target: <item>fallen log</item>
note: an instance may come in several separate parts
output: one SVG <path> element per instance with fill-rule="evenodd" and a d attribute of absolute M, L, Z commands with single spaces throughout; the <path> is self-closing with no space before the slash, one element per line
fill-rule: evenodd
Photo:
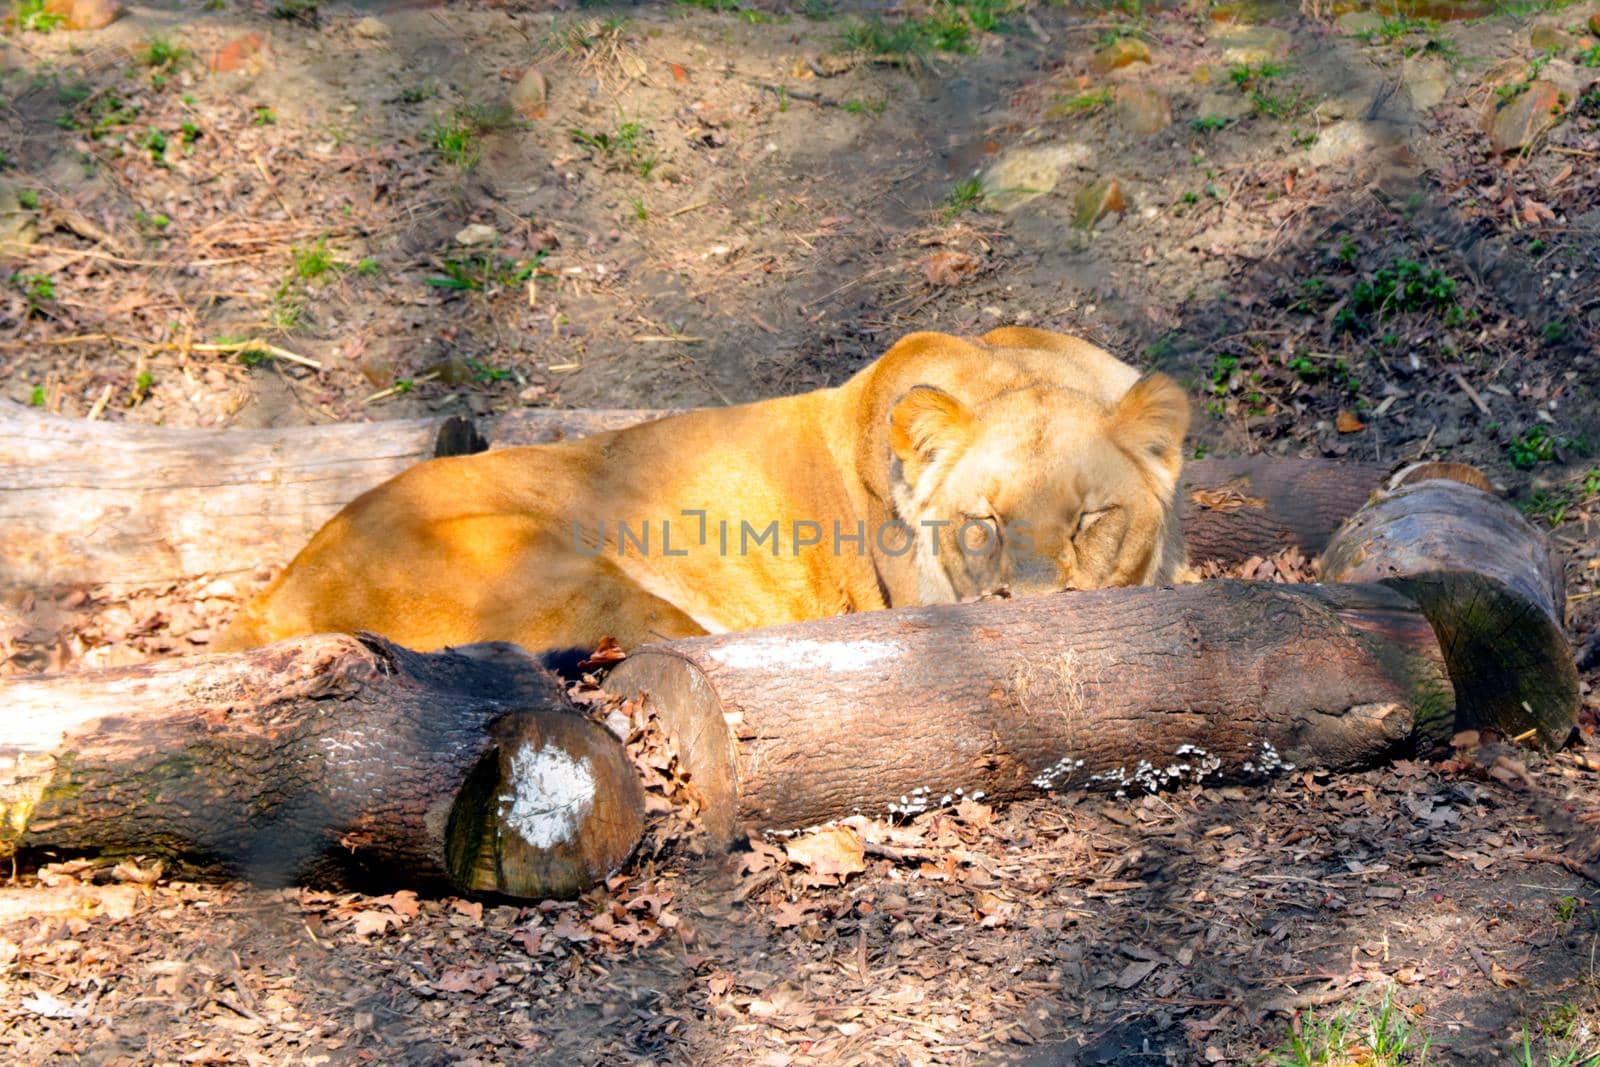
<path fill-rule="evenodd" d="M 221 871 L 267 883 L 300 882 L 391 891 L 396 887 L 485 891 L 526 898 L 572 895 L 611 873 L 631 854 L 643 830 L 643 795 L 636 772 L 613 736 L 575 710 L 558 684 L 515 645 L 481 645 L 422 655 L 365 635 L 312 637 L 235 655 L 217 655 L 0 683 L 0 857 L 32 860 L 48 854 L 142 855 L 167 859 L 174 867 Z"/>
<path fill-rule="evenodd" d="M 188 429 L 64 419 L 0 400 L 0 448 L 8 458 L 0 473 L 0 589 L 46 590 L 77 585 L 153 586 L 202 576 L 238 576 L 285 564 L 343 504 L 414 464 L 431 458 L 582 436 L 674 413 L 662 410 L 522 410 L 479 424 L 461 416 L 279 429 Z M 1186 535 L 1193 559 L 1234 563 L 1298 545 L 1308 556 L 1320 552 L 1332 530 L 1365 501 L 1385 471 L 1366 465 L 1260 456 L 1192 461 L 1185 469 Z"/>
<path fill-rule="evenodd" d="M 1546 536 L 1503 500 L 1489 492 L 1480 471 L 1458 464 L 1425 464 L 1396 476 L 1395 486 L 1377 497 L 1336 530 L 1317 566 L 1323 579 L 1335 582 L 1385 582 L 1417 602 L 1433 626 L 1457 684 L 1461 729 L 1489 727 L 1514 738 L 1534 733 L 1543 746 L 1562 745 L 1571 730 L 1579 697 L 1577 670 L 1564 630 L 1565 590 L 1561 563 Z"/>
<path fill-rule="evenodd" d="M 1224 565 L 1238 564 L 1254 557 L 1268 558 L 1292 546 L 1311 558 L 1322 552 L 1334 530 L 1367 501 L 1380 486 L 1388 469 L 1374 464 L 1257 455 L 1244 457 L 1200 459 L 1185 463 L 1180 483 L 1184 498 L 1184 536 L 1192 562 L 1215 561 Z"/>
<path fill-rule="evenodd" d="M 1405 752 L 1440 751 L 1457 729 L 1490 727 L 1505 735 L 1559 745 L 1571 730 L 1578 706 L 1577 674 L 1561 627 L 1562 573 L 1545 537 L 1489 491 L 1480 472 L 1456 464 L 1431 464 L 1405 470 L 1334 533 L 1318 565 L 1329 585 L 1295 586 L 1222 581 L 1164 589 L 1115 589 L 986 604 L 909 609 L 647 646 L 619 664 L 605 684 L 623 697 L 639 697 L 678 741 L 714 834 L 729 840 L 739 827 L 790 828 L 851 814 L 913 811 L 977 792 L 1005 799 L 1070 783 L 1152 791 L 1172 781 L 1242 779 L 1298 765 L 1345 771 Z"/>
<path fill-rule="evenodd" d="M 677 741 L 711 833 L 726 842 L 742 827 L 792 829 L 860 812 L 876 815 L 922 810 L 964 795 L 1008 800 L 1070 785 L 1143 792 L 1181 781 L 1249 780 L 1302 766 L 1346 770 L 1446 745 L 1454 729 L 1454 690 L 1433 631 L 1417 604 L 1384 585 L 1320 586 L 1218 581 L 1166 589 L 1125 588 L 983 603 L 902 609 L 645 646 L 617 665 L 604 685 L 619 696 L 640 697 Z"/>
<path fill-rule="evenodd" d="M 246 575 L 261 567 L 285 563 L 345 503 L 418 462 L 438 456 L 482 451 L 488 444 L 470 419 L 448 417 L 274 429 L 189 429 L 65 419 L 0 400 L 0 530 L 0 589 L 42 589 L 81 584 L 155 585 L 206 575 Z M 516 413 L 506 424 L 528 443 L 581 436 L 642 421 L 650 412 L 541 410 Z"/>

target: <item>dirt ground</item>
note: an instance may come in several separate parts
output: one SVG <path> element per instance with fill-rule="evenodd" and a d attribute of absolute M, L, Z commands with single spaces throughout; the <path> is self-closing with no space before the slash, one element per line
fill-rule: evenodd
<path fill-rule="evenodd" d="M 1127 801 L 1065 792 L 998 811 L 970 801 L 899 825 L 863 824 L 864 870 L 833 874 L 765 842 L 732 857 L 697 857 L 692 841 L 665 827 L 636 869 L 581 901 L 530 908 L 194 884 L 142 869 L 67 865 L 0 892 L 0 1050 L 18 1063 L 1056 1062 L 1061 1063 L 1422 1062 L 1550 1064 L 1581 1063 L 1600 1046 L 1596 885 L 1578 866 L 1596 859 L 1592 716 L 1600 704 L 1600 396 L 1600 5 L 1421 3 L 1408 15 L 1302 11 L 1268 0 L 1157 9 L 1020 3 L 846 4 L 249 3 L 135 4 L 103 29 L 45 31 L 23 2 L 0 51 L 0 396 L 70 416 L 176 425 L 276 426 L 534 406 L 657 407 L 735 402 L 836 383 L 916 328 L 968 333 L 1016 322 L 1075 332 L 1187 382 L 1196 402 L 1195 454 L 1270 451 L 1389 462 L 1443 457 L 1478 464 L 1568 554 L 1571 632 L 1586 682 L 1581 747 L 1554 759 L 1496 746 L 1335 780 L 1299 772 L 1265 789 L 1197 788 Z M 249 589 L 200 579 L 181 587 L 15 599 L 0 616 L 0 674 L 101 665 L 196 650 Z"/>

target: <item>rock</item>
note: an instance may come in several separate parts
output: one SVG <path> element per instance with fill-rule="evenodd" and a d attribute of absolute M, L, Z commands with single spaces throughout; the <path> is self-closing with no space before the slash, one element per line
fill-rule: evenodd
<path fill-rule="evenodd" d="M 1542 79 L 1555 85 L 1559 93 L 1569 102 L 1580 97 L 1589 84 L 1600 75 L 1600 71 L 1593 68 L 1582 68 L 1566 60 L 1553 59 L 1545 65 L 1540 74 Z"/>
<path fill-rule="evenodd" d="M 1128 132 L 1141 135 L 1152 135 L 1165 129 L 1172 124 L 1172 110 L 1169 98 L 1160 90 L 1143 85 L 1125 84 L 1117 87 L 1114 99 L 1115 114 L 1118 122 Z"/>
<path fill-rule="evenodd" d="M 35 243 L 38 237 L 35 222 L 35 212 L 22 207 L 18 187 L 0 177 L 0 247 L 0 259 L 4 259 Z"/>
<path fill-rule="evenodd" d="M 117 0 L 46 0 L 43 10 L 48 14 L 61 16 L 64 20 L 63 27 L 68 30 L 93 30 L 102 28 L 108 25 L 122 14 L 124 6 Z"/>
<path fill-rule="evenodd" d="M 1444 100 L 1452 79 L 1452 73 L 1448 64 L 1442 57 L 1417 55 L 1405 60 L 1402 67 L 1402 79 L 1414 109 L 1424 111 L 1435 107 Z"/>
<path fill-rule="evenodd" d="M 1148 64 L 1152 61 L 1150 50 L 1144 41 L 1135 37 L 1121 37 L 1095 53 L 1091 65 L 1097 72 L 1105 73 L 1128 66 L 1136 62 Z"/>
<path fill-rule="evenodd" d="M 1269 27 L 1247 26 L 1228 26 L 1213 34 L 1213 39 L 1223 45 L 1223 60 L 1228 65 L 1257 65 L 1286 56 L 1290 49 L 1290 35 L 1285 31 Z"/>
<path fill-rule="evenodd" d="M 358 20 L 352 27 L 352 32 L 355 37 L 367 40 L 382 40 L 388 38 L 390 31 L 388 26 L 381 19 L 371 16 L 367 16 Z"/>
<path fill-rule="evenodd" d="M 1500 153 L 1510 153 L 1524 148 L 1553 125 L 1562 109 L 1559 87 L 1543 79 L 1533 81 L 1522 94 L 1503 106 L 1496 107 L 1492 102 L 1485 114 L 1484 127 L 1493 149 Z"/>
<path fill-rule="evenodd" d="M 512 91 L 510 101 L 515 110 L 525 118 L 532 120 L 543 118 L 547 110 L 548 88 L 546 78 L 537 67 L 530 67 Z"/>
<path fill-rule="evenodd" d="M 457 244 L 464 247 L 475 247 L 494 243 L 497 238 L 497 231 L 490 225 L 479 223 L 474 223 L 465 227 L 455 234 L 454 239 Z"/>
<path fill-rule="evenodd" d="M 1238 92 L 1209 92 L 1200 99 L 1197 108 L 1199 118 L 1219 118 L 1234 121 L 1247 117 L 1253 112 L 1253 105 L 1248 97 Z"/>
<path fill-rule="evenodd" d="M 1347 120 L 1334 123 L 1322 129 L 1316 142 L 1309 147 L 1307 154 L 1308 161 L 1316 166 L 1326 166 L 1368 150 L 1371 145 L 1365 122 Z"/>
<path fill-rule="evenodd" d="M 984 205 L 995 211 L 1009 212 L 1054 190 L 1064 169 L 1086 163 L 1090 154 L 1086 146 L 1071 141 L 1011 149 L 1005 153 L 983 173 Z"/>
<path fill-rule="evenodd" d="M 270 42 L 262 32 L 251 31 L 233 38 L 223 44 L 208 60 L 208 68 L 215 73 L 229 73 L 244 70 L 256 72 L 264 67 L 270 56 Z"/>
<path fill-rule="evenodd" d="M 1119 181 L 1114 177 L 1108 177 L 1094 183 L 1079 192 L 1075 199 L 1073 224 L 1076 228 L 1085 230 L 1092 229 L 1101 218 L 1112 213 L 1122 214 L 1126 208 Z"/>
<path fill-rule="evenodd" d="M 1530 32 L 1529 39 L 1530 45 L 1534 50 L 1559 54 L 1566 52 L 1573 45 L 1573 39 L 1567 34 L 1553 26 L 1541 25 L 1533 28 Z"/>
<path fill-rule="evenodd" d="M 1352 37 L 1360 37 L 1376 33 L 1383 24 L 1383 17 L 1375 11 L 1363 10 L 1346 12 L 1335 20 L 1334 27 L 1342 35 Z"/>

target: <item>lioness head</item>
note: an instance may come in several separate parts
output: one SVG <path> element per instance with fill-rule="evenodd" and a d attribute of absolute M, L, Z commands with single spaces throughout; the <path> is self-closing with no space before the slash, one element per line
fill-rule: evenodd
<path fill-rule="evenodd" d="M 1180 561 L 1172 547 L 1176 520 L 1176 487 L 1190 412 L 1181 387 L 1163 374 L 1150 374 L 1136 382 L 1114 407 L 1107 408 L 1081 392 L 1063 388 L 1019 388 L 970 406 L 943 389 L 917 385 L 898 400 L 888 416 L 893 492 L 899 519 L 914 531 L 920 603 L 943 603 L 996 594 L 1024 595 L 1063 589 L 1088 589 L 1166 581 Z"/>

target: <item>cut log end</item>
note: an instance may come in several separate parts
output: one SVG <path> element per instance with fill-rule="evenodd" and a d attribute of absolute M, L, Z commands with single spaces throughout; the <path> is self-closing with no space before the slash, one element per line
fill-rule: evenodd
<path fill-rule="evenodd" d="M 1418 604 L 1436 632 L 1455 691 L 1456 730 L 1492 728 L 1506 737 L 1524 737 L 1533 730 L 1541 747 L 1560 747 L 1571 733 L 1579 700 L 1579 681 L 1566 636 L 1538 603 L 1492 579 L 1468 572 L 1438 572 L 1384 581 Z"/>
<path fill-rule="evenodd" d="M 1489 490 L 1481 473 L 1463 464 L 1417 464 L 1396 476 L 1390 489 L 1351 517 L 1334 535 L 1318 564 L 1322 577 L 1329 582 L 1382 582 L 1416 602 L 1435 632 L 1456 693 L 1456 729 L 1491 729 L 1510 737 L 1525 737 L 1531 730 L 1542 746 L 1560 746 L 1570 734 L 1578 706 L 1578 678 L 1563 627 L 1565 597 L 1561 565 L 1544 534 Z"/>
<path fill-rule="evenodd" d="M 701 820 L 709 837 L 724 848 L 738 837 L 737 813 L 739 786 L 736 743 L 723 705 L 704 671 L 690 658 L 668 651 L 665 646 L 653 646 L 641 654 L 631 655 L 612 670 L 605 683 L 610 692 L 645 697 L 667 735 L 676 737 L 687 785 L 696 795 Z"/>
<path fill-rule="evenodd" d="M 541 709 L 511 713 L 489 727 L 494 746 L 471 771 L 451 810 L 445 837 L 451 880 L 462 889 L 521 898 L 571 897 L 617 871 L 637 847 L 644 831 L 644 799 L 638 776 L 615 738 L 601 726 L 576 714 Z"/>

